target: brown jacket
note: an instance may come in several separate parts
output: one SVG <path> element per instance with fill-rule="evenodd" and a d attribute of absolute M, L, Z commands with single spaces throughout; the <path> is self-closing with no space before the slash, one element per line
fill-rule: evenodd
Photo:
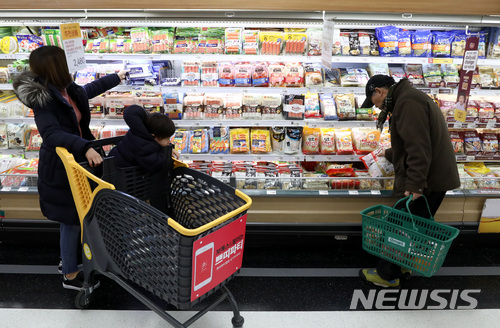
<path fill-rule="evenodd" d="M 439 107 L 429 96 L 411 86 L 408 80 L 403 80 L 394 88 L 393 101 L 394 106 L 391 121 L 391 140 L 392 148 L 386 151 L 386 158 L 394 164 L 395 174 L 394 196 L 402 196 L 406 190 L 418 193 L 441 192 L 458 188 L 460 184 L 456 161 L 447 126 Z"/>

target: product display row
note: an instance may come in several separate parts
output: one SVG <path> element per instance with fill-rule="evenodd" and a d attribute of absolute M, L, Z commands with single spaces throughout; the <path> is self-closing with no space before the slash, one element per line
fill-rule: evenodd
<path fill-rule="evenodd" d="M 322 40 L 323 34 L 321 28 L 311 28 L 307 29 L 291 28 L 260 29 L 256 28 L 184 27 L 134 27 L 130 28 L 116 27 L 105 27 L 103 28 L 82 28 L 81 34 L 84 39 L 85 51 L 89 53 L 136 53 L 213 54 L 280 55 L 320 56 L 322 52 Z M 332 42 L 333 46 L 332 55 L 353 56 L 403 56 L 426 57 L 463 57 L 467 35 L 465 30 L 436 30 L 424 29 L 408 30 L 390 26 L 385 26 L 368 30 L 348 30 L 334 29 Z M 2 51 L 6 53 L 29 52 L 43 45 L 51 45 L 62 46 L 62 39 L 60 30 L 56 28 L 34 28 L 34 34 L 16 27 L 1 27 L 0 32 L 2 43 Z M 500 58 L 500 33 L 497 28 L 487 28 L 474 33 L 479 37 L 478 52 L 480 58 Z"/>

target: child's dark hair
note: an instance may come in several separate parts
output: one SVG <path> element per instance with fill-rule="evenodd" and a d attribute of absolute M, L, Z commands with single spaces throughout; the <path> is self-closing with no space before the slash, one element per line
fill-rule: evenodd
<path fill-rule="evenodd" d="M 175 132 L 175 125 L 169 117 L 164 114 L 158 113 L 152 113 L 147 115 L 145 124 L 148 131 L 156 137 L 160 139 L 171 137 Z"/>

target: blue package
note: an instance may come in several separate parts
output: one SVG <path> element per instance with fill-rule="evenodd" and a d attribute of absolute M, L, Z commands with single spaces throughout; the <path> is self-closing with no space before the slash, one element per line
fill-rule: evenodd
<path fill-rule="evenodd" d="M 228 127 L 210 127 L 210 154 L 229 154 L 229 143 L 230 145 L 229 134 L 230 132 Z"/>
<path fill-rule="evenodd" d="M 399 56 L 403 57 L 410 56 L 412 55 L 411 38 L 411 31 L 400 29 L 398 35 L 398 52 Z"/>
<path fill-rule="evenodd" d="M 479 39 L 478 50 L 479 54 L 478 58 L 481 59 L 485 59 L 486 57 L 486 46 L 487 32 L 485 31 L 481 31 L 479 34 Z"/>
<path fill-rule="evenodd" d="M 209 152 L 209 133 L 207 129 L 197 129 L 199 130 L 188 131 L 188 146 L 189 148 L 188 153 L 192 154 L 207 153 Z"/>
<path fill-rule="evenodd" d="M 375 30 L 376 36 L 378 40 L 380 56 L 398 56 L 398 40 L 399 28 L 392 26 L 384 26 L 386 27 L 376 28 Z"/>
<path fill-rule="evenodd" d="M 412 33 L 411 37 L 412 47 L 412 57 L 431 57 L 431 53 L 432 33 L 430 30 L 417 30 Z"/>
<path fill-rule="evenodd" d="M 451 57 L 451 44 L 455 34 L 452 32 L 439 32 L 435 31 L 433 32 L 432 53 L 432 57 Z"/>

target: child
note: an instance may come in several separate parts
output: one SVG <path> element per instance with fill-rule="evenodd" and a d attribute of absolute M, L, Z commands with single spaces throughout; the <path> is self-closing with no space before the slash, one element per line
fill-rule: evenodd
<path fill-rule="evenodd" d="M 126 134 L 124 138 L 116 147 L 112 149 L 109 155 L 115 157 L 115 166 L 120 167 L 140 166 L 150 173 L 157 172 L 167 165 L 168 161 L 164 148 L 170 144 L 170 139 L 175 131 L 175 125 L 169 117 L 160 113 L 148 113 L 140 106 L 133 105 L 127 108 L 124 112 L 124 119 L 130 129 Z M 173 154 L 177 159 L 180 155 L 173 149 Z"/>

